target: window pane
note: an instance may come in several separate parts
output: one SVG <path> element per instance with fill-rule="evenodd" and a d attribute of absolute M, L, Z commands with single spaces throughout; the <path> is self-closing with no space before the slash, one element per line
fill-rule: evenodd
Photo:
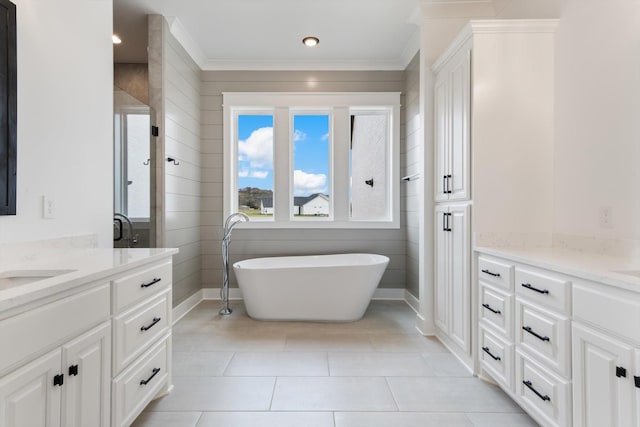
<path fill-rule="evenodd" d="M 238 209 L 256 220 L 273 218 L 274 208 L 273 187 L 274 183 L 273 170 L 273 115 L 239 115 L 237 124 L 238 146 L 238 162 L 237 166 L 238 176 Z"/>
<path fill-rule="evenodd" d="M 149 163 L 150 153 L 150 114 L 126 114 L 126 121 L 127 173 L 127 203 L 126 214 L 131 218 L 142 219 L 146 219 L 150 218 L 150 169 Z"/>
<path fill-rule="evenodd" d="M 331 212 L 330 196 L 329 192 L 330 148 L 329 115 L 294 115 L 293 122 L 294 131 L 293 138 L 293 180 L 294 196 L 292 210 L 294 217 L 299 219 L 306 218 L 316 218 L 329 217 Z"/>
<path fill-rule="evenodd" d="M 388 219 L 389 215 L 388 184 L 388 161 L 387 157 L 389 132 L 388 127 L 388 115 L 377 113 L 358 113 L 351 116 L 351 148 L 350 152 L 351 186 L 351 218 L 361 220 L 379 220 Z"/>

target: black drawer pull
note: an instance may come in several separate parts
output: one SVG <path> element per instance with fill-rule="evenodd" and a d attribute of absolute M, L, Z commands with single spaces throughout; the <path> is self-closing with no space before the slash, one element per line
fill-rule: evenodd
<path fill-rule="evenodd" d="M 450 187 L 450 186 L 452 175 L 448 175 L 446 176 L 447 180 L 447 184 L 446 186 L 447 190 L 446 193 L 451 195 L 452 191 Z"/>
<path fill-rule="evenodd" d="M 77 376 L 78 374 L 78 364 L 69 366 L 68 372 L 69 376 Z"/>
<path fill-rule="evenodd" d="M 150 377 L 145 380 L 141 380 L 140 383 L 140 385 L 145 385 L 149 383 L 160 371 L 160 368 L 154 368 Z"/>
<path fill-rule="evenodd" d="M 141 329 L 141 331 L 146 331 L 150 329 L 162 319 L 159 317 L 154 317 L 152 323 L 147 326 L 143 326 L 139 329 Z"/>
<path fill-rule="evenodd" d="M 146 288 L 151 286 L 161 281 L 163 279 L 159 278 L 154 278 L 153 280 L 147 283 L 140 284 L 141 288 Z"/>
<path fill-rule="evenodd" d="M 64 383 L 64 375 L 62 374 L 57 374 L 59 375 L 55 375 L 53 379 L 53 385 L 56 386 L 62 386 Z"/>
<path fill-rule="evenodd" d="M 531 381 L 524 380 L 523 383 L 523 384 L 539 397 L 541 400 L 546 401 L 551 401 L 551 398 L 547 395 L 543 395 L 535 389 L 532 385 Z"/>
<path fill-rule="evenodd" d="M 635 386 L 636 388 L 640 388 L 640 376 L 634 376 L 634 380 Z"/>
<path fill-rule="evenodd" d="M 495 314 L 501 314 L 501 312 L 500 310 L 496 310 L 492 308 L 489 304 L 483 303 L 485 304 L 482 304 L 483 307 L 492 312 Z"/>
<path fill-rule="evenodd" d="M 626 368 L 618 366 L 616 368 L 616 377 L 621 378 L 626 378 L 627 374 L 627 372 Z"/>
<path fill-rule="evenodd" d="M 486 353 L 493 359 L 497 361 L 499 361 L 502 359 L 498 356 L 493 355 L 488 347 L 482 347 L 482 350 Z"/>
<path fill-rule="evenodd" d="M 494 273 L 487 269 L 484 269 L 480 271 L 486 274 L 490 275 L 494 277 L 501 277 L 500 273 Z"/>
<path fill-rule="evenodd" d="M 534 287 L 530 284 L 528 283 L 522 283 L 521 286 L 523 287 L 539 293 L 544 294 L 549 294 L 549 291 L 546 289 L 542 290 Z"/>
<path fill-rule="evenodd" d="M 522 329 L 539 339 L 543 341 L 549 342 L 550 340 L 551 339 L 547 336 L 542 336 L 533 331 L 531 327 L 527 326 L 523 326 Z"/>

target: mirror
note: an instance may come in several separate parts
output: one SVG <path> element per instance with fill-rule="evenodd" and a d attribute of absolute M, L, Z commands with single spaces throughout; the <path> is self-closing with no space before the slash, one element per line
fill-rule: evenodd
<path fill-rule="evenodd" d="M 148 104 L 148 81 L 147 64 L 115 64 L 114 71 L 114 210 L 113 224 L 114 230 L 114 247 L 137 247 L 142 248 L 155 247 L 152 204 L 151 197 L 154 186 L 153 182 L 151 145 L 152 139 L 151 131 L 152 111 Z"/>

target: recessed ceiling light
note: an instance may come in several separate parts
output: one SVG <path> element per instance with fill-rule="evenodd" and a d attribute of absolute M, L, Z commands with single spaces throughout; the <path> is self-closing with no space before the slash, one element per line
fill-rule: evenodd
<path fill-rule="evenodd" d="M 122 42 L 121 38 L 118 35 L 114 34 L 113 33 L 112 38 L 113 44 L 121 44 Z"/>
<path fill-rule="evenodd" d="M 317 37 L 309 36 L 304 38 L 303 39 L 302 41 L 305 46 L 310 47 L 314 47 L 319 44 L 319 40 Z"/>

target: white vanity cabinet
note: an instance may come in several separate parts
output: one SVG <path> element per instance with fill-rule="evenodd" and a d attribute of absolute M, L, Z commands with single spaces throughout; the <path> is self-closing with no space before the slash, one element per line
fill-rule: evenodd
<path fill-rule="evenodd" d="M 110 372 L 111 339 L 109 315 L 109 284 L 101 284 L 62 299 L 7 318 L 0 321 L 0 334 L 3 344 L 1 372 L 7 373 L 0 380 L 0 423 L 3 427 L 20 426 L 52 426 L 79 427 L 88 425 L 109 427 L 110 413 Z M 28 361 L 43 351 L 49 351 L 32 361 Z M 79 332 L 76 337 L 68 339 Z"/>
<path fill-rule="evenodd" d="M 168 392 L 171 385 L 170 364 L 171 338 L 171 283 L 172 269 L 170 256 L 176 250 L 156 250 L 163 254 L 148 262 L 142 254 L 134 267 L 123 265 L 91 273 L 85 282 L 82 275 L 74 277 L 74 286 L 66 286 L 63 281 L 53 283 L 62 289 L 58 292 L 48 292 L 46 296 L 32 299 L 26 293 L 22 304 L 10 305 L 0 312 L 0 427 L 90 427 L 129 426 L 149 402 L 160 394 Z M 107 255 L 110 261 L 113 255 L 110 251 Z"/>
<path fill-rule="evenodd" d="M 574 285 L 573 305 L 574 309 L 572 329 L 573 368 L 574 393 L 573 391 L 574 427 L 598 426 L 627 427 L 640 425 L 640 328 L 640 294 L 635 293 L 592 282 L 580 281 Z"/>

